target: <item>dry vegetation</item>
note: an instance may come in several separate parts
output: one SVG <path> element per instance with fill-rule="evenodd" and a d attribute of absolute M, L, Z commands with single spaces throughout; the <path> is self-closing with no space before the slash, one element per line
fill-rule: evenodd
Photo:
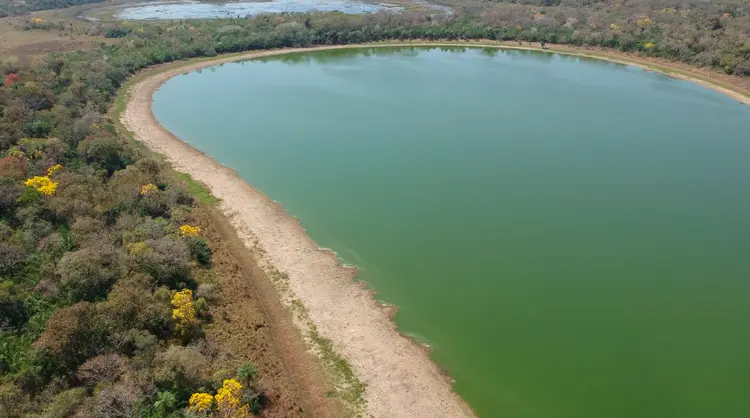
<path fill-rule="evenodd" d="M 697 74 L 727 84 L 750 87 L 750 25 L 746 3 L 740 0 L 709 2 L 571 2 L 461 3 L 451 16 L 420 12 L 350 16 L 338 14 L 280 15 L 218 21 L 104 24 L 88 23 L 74 19 L 87 6 L 0 18 L 0 304 L 0 417 L 201 416 L 189 399 L 209 399 L 216 413 L 223 407 L 214 395 L 227 391 L 236 402 L 226 406 L 274 417 L 337 416 L 340 406 L 325 394 L 333 391 L 306 350 L 268 280 L 211 204 L 211 197 L 200 186 L 179 175 L 120 132 L 108 113 L 123 81 L 145 67 L 176 60 L 251 50 L 401 40 L 447 40 L 486 39 L 501 42 L 570 45 L 556 48 L 588 48 L 600 55 L 623 56 L 652 65 L 703 67 Z"/>
<path fill-rule="evenodd" d="M 59 10 L 42 11 L 20 16 L 0 18 L 0 56 L 5 60 L 16 60 L 22 62 L 29 62 L 36 58 L 42 57 L 50 53 L 93 49 L 103 43 L 111 43 L 110 39 L 105 38 L 100 30 L 93 24 L 75 19 L 75 12 L 69 9 Z M 36 25 L 32 19 L 39 19 Z"/>

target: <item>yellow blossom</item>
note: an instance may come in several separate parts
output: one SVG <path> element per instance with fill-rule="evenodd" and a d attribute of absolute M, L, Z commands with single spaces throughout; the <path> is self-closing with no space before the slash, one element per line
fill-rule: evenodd
<path fill-rule="evenodd" d="M 43 23 L 44 20 L 41 18 L 35 17 L 31 19 L 32 23 L 39 24 Z"/>
<path fill-rule="evenodd" d="M 185 225 L 180 226 L 180 230 L 183 236 L 195 237 L 200 235 L 201 231 L 200 227 L 188 225 L 189 224 L 185 224 Z"/>
<path fill-rule="evenodd" d="M 645 49 L 649 50 L 655 48 L 656 45 L 652 42 L 647 42 L 644 46 Z"/>
<path fill-rule="evenodd" d="M 47 169 L 47 176 L 51 177 L 58 171 L 64 168 L 62 164 L 56 164 Z"/>
<path fill-rule="evenodd" d="M 213 396 L 207 393 L 193 393 L 189 400 L 189 407 L 190 411 L 194 412 L 203 413 L 208 413 L 212 407 L 213 401 Z"/>
<path fill-rule="evenodd" d="M 196 320 L 196 313 L 193 302 L 192 292 L 189 288 L 175 293 L 172 299 L 171 303 L 173 307 L 172 315 L 172 319 L 181 324 L 186 325 Z"/>
<path fill-rule="evenodd" d="M 148 195 L 157 190 L 157 187 L 153 184 L 149 183 L 149 184 L 142 185 L 140 193 L 142 195 Z"/>
<path fill-rule="evenodd" d="M 242 393 L 243 386 L 235 379 L 228 379 L 223 381 L 223 384 L 222 388 L 218 389 L 215 398 L 219 414 L 219 416 L 224 417 L 241 418 L 250 417 L 251 415 L 247 405 L 241 405 Z"/>
<path fill-rule="evenodd" d="M 243 387 L 236 379 L 228 379 L 223 381 L 222 387 L 218 389 L 215 396 L 205 393 L 194 393 L 189 400 L 189 411 L 206 414 L 211 413 L 214 405 L 216 409 L 211 416 L 219 418 L 248 418 L 253 417 L 248 406 L 242 404 L 242 395 Z"/>
<path fill-rule="evenodd" d="M 46 176 L 35 176 L 26 180 L 25 185 L 33 188 L 45 195 L 50 196 L 54 195 L 58 184 Z"/>

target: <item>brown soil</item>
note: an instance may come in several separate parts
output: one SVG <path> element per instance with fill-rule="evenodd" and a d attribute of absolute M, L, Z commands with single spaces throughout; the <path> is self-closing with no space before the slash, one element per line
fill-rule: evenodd
<path fill-rule="evenodd" d="M 232 371 L 249 360 L 259 368 L 259 385 L 271 399 L 270 406 L 263 411 L 263 416 L 277 418 L 319 417 L 324 418 L 341 416 L 341 406 L 337 399 L 326 396 L 334 390 L 326 380 L 325 374 L 313 356 L 306 351 L 306 346 L 288 314 L 277 298 L 275 290 L 263 271 L 244 247 L 225 218 L 217 208 L 201 207 L 193 212 L 193 222 L 201 226 L 202 232 L 211 244 L 213 252 L 212 278 L 220 288 L 220 297 L 209 303 L 212 320 L 206 331 L 206 338 L 217 352 L 214 369 Z"/>

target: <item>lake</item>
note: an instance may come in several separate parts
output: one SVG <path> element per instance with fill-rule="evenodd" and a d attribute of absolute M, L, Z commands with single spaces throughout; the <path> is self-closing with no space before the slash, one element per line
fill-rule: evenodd
<path fill-rule="evenodd" d="M 315 241 L 361 269 L 360 278 L 377 291 L 378 297 L 401 308 L 395 318 L 401 331 L 433 347 L 433 357 L 456 381 L 455 388 L 482 417 L 607 418 L 748 418 L 750 407 L 750 107 L 692 83 L 614 63 L 536 52 L 451 48 L 382 48 L 312 52 L 235 63 L 175 77 L 155 94 L 154 113 L 168 130 L 235 170 L 298 217 Z"/>
<path fill-rule="evenodd" d="M 369 3 L 345 0 L 270 0 L 272 1 L 250 2 L 213 3 L 189 2 L 170 2 L 146 3 L 124 7 L 114 15 L 119 19 L 128 20 L 174 20 L 242 17 L 264 13 L 301 12 L 315 12 L 338 11 L 349 14 L 358 14 L 376 12 L 382 10 L 390 10 L 395 11 L 403 9 L 398 6 L 379 3 Z"/>

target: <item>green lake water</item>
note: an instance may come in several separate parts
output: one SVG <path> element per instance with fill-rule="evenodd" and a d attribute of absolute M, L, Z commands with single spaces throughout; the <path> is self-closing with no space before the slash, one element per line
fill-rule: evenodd
<path fill-rule="evenodd" d="M 396 319 L 401 331 L 433 346 L 433 357 L 456 381 L 455 388 L 482 417 L 605 418 L 750 418 L 750 108 L 695 84 L 617 64 L 549 54 L 513 51 L 403 48 L 318 52 L 230 64 L 174 78 L 155 94 L 154 113 L 166 128 L 231 168 L 296 215 L 316 241 L 362 269 L 360 277 L 376 290 L 379 298 L 401 307 Z"/>

